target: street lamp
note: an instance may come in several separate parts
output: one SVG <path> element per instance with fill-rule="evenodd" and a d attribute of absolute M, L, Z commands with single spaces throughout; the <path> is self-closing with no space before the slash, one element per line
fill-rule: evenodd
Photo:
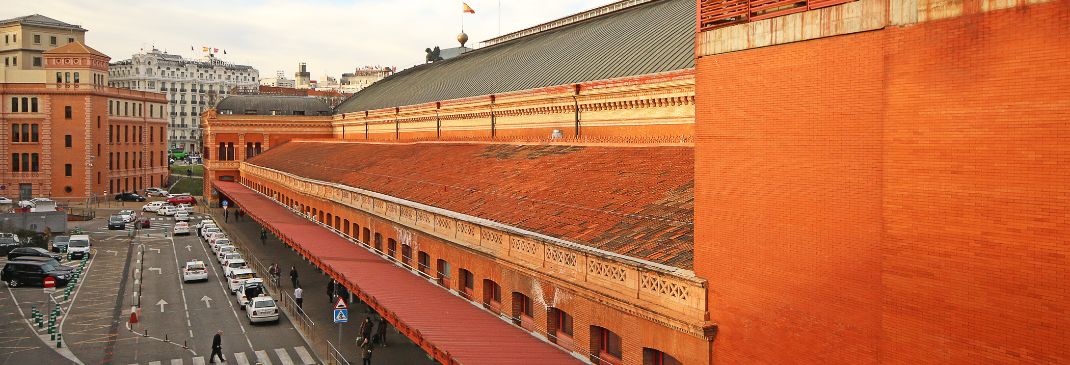
<path fill-rule="evenodd" d="M 89 161 L 87 165 L 88 166 L 89 182 L 89 187 L 86 193 L 87 193 L 86 209 L 90 208 L 92 200 L 91 198 L 93 194 L 93 174 L 94 176 L 93 166 L 94 156 L 89 156 Z"/>

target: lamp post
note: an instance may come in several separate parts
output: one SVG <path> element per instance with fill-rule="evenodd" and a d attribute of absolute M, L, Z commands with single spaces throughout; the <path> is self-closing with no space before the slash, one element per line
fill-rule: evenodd
<path fill-rule="evenodd" d="M 91 207 L 93 191 L 93 166 L 94 156 L 89 156 L 89 160 L 87 166 L 88 166 L 89 182 L 89 187 L 87 190 L 87 194 L 86 209 L 89 209 Z"/>

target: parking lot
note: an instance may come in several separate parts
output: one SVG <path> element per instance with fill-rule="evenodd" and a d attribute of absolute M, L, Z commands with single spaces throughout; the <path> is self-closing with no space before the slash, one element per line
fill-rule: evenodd
<path fill-rule="evenodd" d="M 48 313 L 48 297 L 40 287 L 28 286 L 13 288 L 5 287 L 0 299 L 0 364 L 48 363 L 121 364 L 202 364 L 208 362 L 213 334 L 222 330 L 222 351 L 229 364 L 309 364 L 320 363 L 286 316 L 280 316 L 279 322 L 252 325 L 223 281 L 221 268 L 208 246 L 195 234 L 175 237 L 171 234 L 174 218 L 149 213 L 139 214 L 139 218 L 147 218 L 150 227 L 134 230 L 132 223 L 120 229 L 108 229 L 108 217 L 123 207 L 115 205 L 99 209 L 97 219 L 73 224 L 90 235 L 92 241 L 91 258 L 86 261 L 82 280 L 70 285 L 71 291 L 64 301 L 65 287 L 54 294 L 62 313 L 57 318 L 57 328 L 62 337 L 62 346 L 58 348 L 44 329 L 35 329 L 30 320 L 33 307 Z M 208 266 L 208 281 L 182 282 L 181 267 L 189 260 L 201 260 Z M 132 310 L 138 303 L 137 323 L 129 325 Z M 206 215 L 193 211 L 191 220 L 194 224 Z M 125 207 L 139 209 L 144 203 L 126 203 Z M 64 264 L 81 265 L 78 260 Z"/>

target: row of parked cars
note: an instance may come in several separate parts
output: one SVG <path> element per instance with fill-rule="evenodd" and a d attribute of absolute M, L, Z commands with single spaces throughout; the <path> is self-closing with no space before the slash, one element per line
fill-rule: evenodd
<path fill-rule="evenodd" d="M 210 247 L 216 261 L 220 265 L 231 293 L 235 295 L 235 299 L 240 309 L 244 310 L 250 323 L 269 322 L 277 322 L 279 318 L 279 311 L 276 301 L 268 295 L 264 280 L 256 276 L 255 271 L 249 267 L 248 263 L 234 245 L 230 239 L 212 219 L 204 219 L 198 223 L 195 229 L 199 237 Z M 182 271 L 185 282 L 208 280 L 208 270 L 205 263 L 199 260 L 194 260 L 186 263 Z M 175 234 L 179 235 L 180 223 L 186 234 L 190 234 L 190 228 L 187 222 L 178 222 L 175 226 Z"/>
<path fill-rule="evenodd" d="M 36 247 L 18 247 L 8 251 L 7 260 L 0 274 L 0 281 L 6 282 L 9 287 L 18 287 L 26 285 L 41 286 L 46 278 L 51 277 L 55 280 L 57 286 L 65 286 L 71 278 L 74 268 L 60 263 L 63 257 L 62 252 L 65 251 L 70 259 L 79 259 L 90 256 L 90 240 L 88 235 L 55 236 L 52 245 L 52 250 Z"/>

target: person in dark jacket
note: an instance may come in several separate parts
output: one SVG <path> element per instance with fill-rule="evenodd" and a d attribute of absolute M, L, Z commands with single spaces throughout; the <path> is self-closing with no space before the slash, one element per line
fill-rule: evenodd
<path fill-rule="evenodd" d="M 370 341 L 366 338 L 361 341 L 360 346 L 360 353 L 362 360 L 362 365 L 371 365 L 371 359 L 373 351 L 373 347 Z"/>
<path fill-rule="evenodd" d="M 296 266 L 291 266 L 291 269 L 289 275 L 291 279 L 292 285 L 295 289 L 297 287 L 298 279 L 298 273 L 295 267 Z"/>
<path fill-rule="evenodd" d="M 215 335 L 213 339 L 211 356 L 209 363 L 215 363 L 216 356 L 218 356 L 221 362 L 226 362 L 226 361 L 222 354 L 221 340 L 221 336 L 224 332 L 220 329 Z"/>
<path fill-rule="evenodd" d="M 387 332 L 387 328 L 389 325 L 385 318 L 380 317 L 376 331 L 377 332 L 375 336 L 380 346 L 385 347 L 387 346 L 386 336 Z"/>
<path fill-rule="evenodd" d="M 358 333 L 359 333 L 361 338 L 370 343 L 373 329 L 373 323 L 371 317 L 366 317 L 364 321 L 362 322 Z"/>
<path fill-rule="evenodd" d="M 334 299 L 335 289 L 336 285 L 334 281 L 335 280 L 329 280 L 327 287 L 327 290 L 328 302 L 333 303 Z"/>

